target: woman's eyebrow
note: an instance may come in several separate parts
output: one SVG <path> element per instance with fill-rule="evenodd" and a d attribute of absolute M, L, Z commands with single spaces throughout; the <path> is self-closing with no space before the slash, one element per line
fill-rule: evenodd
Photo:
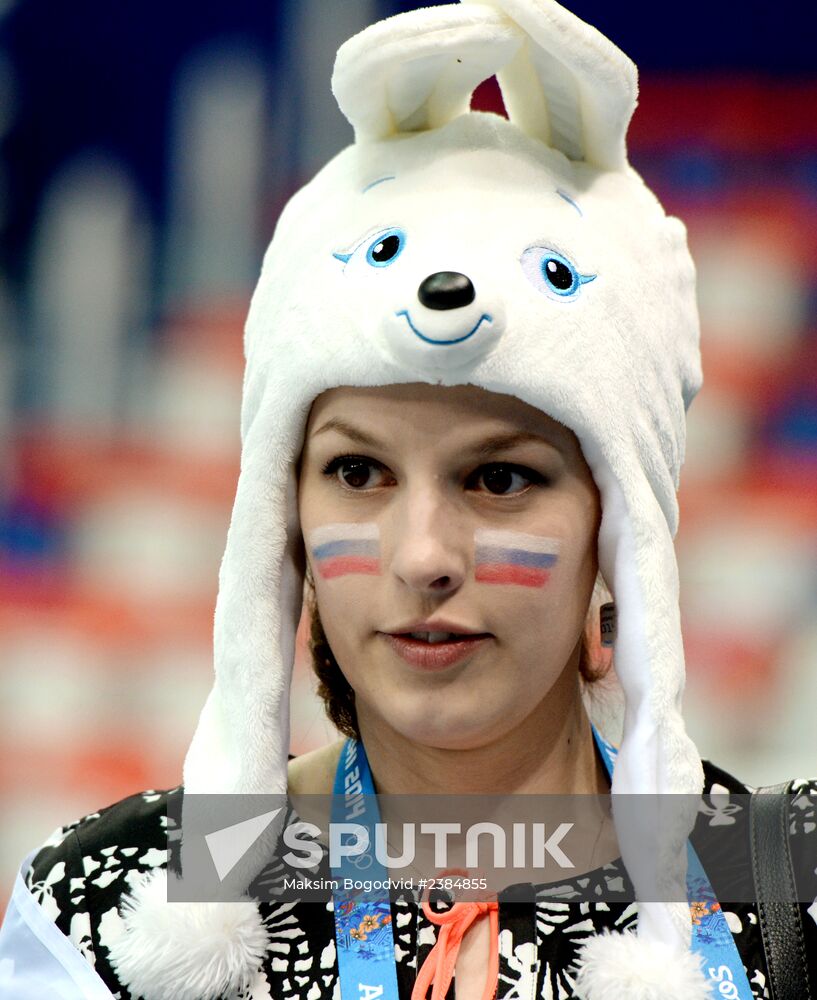
<path fill-rule="evenodd" d="M 462 449 L 478 456 L 483 456 L 525 444 L 531 444 L 544 445 L 551 448 L 557 447 L 554 443 L 540 435 L 529 432 L 520 431 L 494 435 L 481 441 L 470 449 Z"/>
<path fill-rule="evenodd" d="M 344 435 L 354 441 L 364 446 L 383 449 L 384 445 L 376 439 L 365 432 L 356 428 L 340 418 L 331 418 L 312 434 L 314 438 L 330 430 L 334 430 Z"/>
<path fill-rule="evenodd" d="M 531 443 L 553 448 L 558 446 L 540 435 L 523 431 L 496 434 L 480 440 L 472 445 L 464 446 L 461 451 L 479 457 L 487 456 L 519 445 Z M 339 418 L 331 418 L 313 433 L 313 438 L 330 430 L 340 432 L 352 440 L 364 446 L 383 449 L 385 445 L 370 435 Z"/>

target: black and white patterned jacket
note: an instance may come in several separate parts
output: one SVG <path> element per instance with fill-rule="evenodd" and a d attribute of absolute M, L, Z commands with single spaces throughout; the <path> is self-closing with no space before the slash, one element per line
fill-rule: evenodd
<path fill-rule="evenodd" d="M 108 944 L 121 931 L 120 902 L 144 874 L 168 863 L 168 805 L 181 788 L 166 791 L 143 791 L 58 830 L 36 854 L 25 875 L 25 883 L 34 900 L 93 968 L 114 998 L 130 1000 L 131 994 L 118 980 L 108 960 Z M 497 1000 L 532 997 L 565 1000 L 573 996 L 570 970 L 582 941 L 606 928 L 621 930 L 636 925 L 637 903 L 573 902 L 561 895 L 558 901 L 528 886 L 526 892 L 507 891 L 499 896 L 500 968 Z M 339 996 L 332 903 L 261 903 L 261 913 L 269 930 L 270 947 L 252 985 L 239 999 L 324 1000 Z M 409 1000 L 417 970 L 435 942 L 436 930 L 410 895 L 392 895 L 392 916 L 400 1000 Z M 723 903 L 722 907 L 756 998 L 767 998 L 765 961 L 755 905 Z M 803 869 L 814 874 L 813 898 L 817 893 L 817 780 L 795 782 L 791 812 L 790 844 Z M 712 813 L 699 815 L 699 824 L 708 823 L 723 806 L 724 797 L 752 790 L 705 760 L 705 795 L 717 795 Z M 817 901 L 811 905 L 801 903 L 810 973 L 817 983 Z M 620 886 L 624 895 L 626 871 L 618 861 L 581 877 L 585 892 L 590 879 L 605 884 L 607 895 Z M 705 857 L 700 857 L 717 890 L 714 871 L 724 865 L 742 865 L 751 878 L 748 858 Z"/>

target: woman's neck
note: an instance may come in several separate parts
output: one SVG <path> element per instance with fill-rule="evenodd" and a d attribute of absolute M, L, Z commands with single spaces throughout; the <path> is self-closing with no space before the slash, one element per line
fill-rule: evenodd
<path fill-rule="evenodd" d="M 382 718 L 358 704 L 358 723 L 377 791 L 382 794 L 563 794 L 608 793 L 610 785 L 594 744 L 591 726 L 583 705 L 577 680 L 563 692 L 553 692 L 517 727 L 484 745 L 470 749 L 444 749 L 411 741 L 388 725 Z"/>

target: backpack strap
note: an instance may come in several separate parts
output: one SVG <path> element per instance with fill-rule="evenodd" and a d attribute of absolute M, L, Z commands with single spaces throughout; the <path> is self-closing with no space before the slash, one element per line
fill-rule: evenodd
<path fill-rule="evenodd" d="M 759 919 L 768 972 L 767 986 L 771 1000 L 811 1000 L 802 919 L 797 899 L 788 832 L 788 810 L 792 782 L 757 788 L 750 796 L 750 831 L 752 866 L 757 898 Z"/>

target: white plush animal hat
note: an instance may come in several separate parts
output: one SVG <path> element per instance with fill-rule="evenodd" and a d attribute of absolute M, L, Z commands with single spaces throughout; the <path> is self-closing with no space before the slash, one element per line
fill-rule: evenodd
<path fill-rule="evenodd" d="M 283 793 L 287 786 L 290 678 L 303 591 L 304 555 L 296 501 L 295 468 L 311 403 L 327 388 L 401 383 L 470 384 L 517 397 L 563 423 L 576 434 L 603 500 L 598 561 L 617 605 L 616 671 L 627 702 L 613 793 L 701 793 L 703 780 L 698 754 L 685 732 L 680 706 L 684 677 L 674 538 L 677 522 L 676 492 L 685 443 L 685 410 L 701 383 L 693 268 L 682 223 L 669 217 L 627 162 L 625 140 L 637 93 L 636 67 L 608 40 L 551 0 L 464 3 L 421 9 L 376 24 L 345 43 L 338 52 L 332 89 L 357 138 L 287 204 L 266 257 L 247 323 L 241 472 L 223 561 L 215 620 L 215 681 L 186 759 L 183 781 L 188 792 Z M 697 959 L 689 950 L 691 923 L 686 903 L 639 905 L 638 936 L 607 935 L 584 946 L 576 993 L 587 998 L 695 998 L 709 996 Z M 164 964 L 153 949 L 145 980 L 144 899 L 135 898 L 115 962 L 132 989 L 150 998 L 219 996 L 247 980 L 263 950 L 263 929 L 250 918 L 223 955 L 170 955 Z M 649 857 L 662 887 L 685 899 L 686 838 L 689 827 L 673 831 L 657 845 L 655 830 L 618 831 L 627 870 Z M 510 119 L 468 111 L 474 87 L 496 74 Z M 219 968 L 209 983 L 201 970 Z"/>

